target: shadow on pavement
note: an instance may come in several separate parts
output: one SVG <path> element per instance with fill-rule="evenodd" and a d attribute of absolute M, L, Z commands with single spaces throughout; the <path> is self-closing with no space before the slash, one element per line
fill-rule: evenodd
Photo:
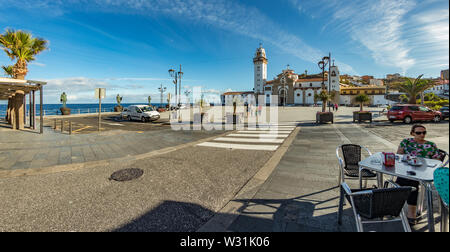
<path fill-rule="evenodd" d="M 227 231 L 236 232 L 341 232 L 354 231 L 354 225 L 352 213 L 350 209 L 344 209 L 343 222 L 342 226 L 337 225 L 337 206 L 320 207 L 320 205 L 337 199 L 336 197 L 321 201 L 310 200 L 306 199 L 314 194 L 310 194 L 290 199 L 249 199 L 237 200 L 237 202 L 241 202 L 245 205 L 239 210 L 240 216 L 226 214 L 216 213 L 197 204 L 184 202 L 170 201 L 165 201 L 150 211 L 138 218 L 116 229 L 110 231 L 117 232 L 194 232 L 200 228 L 209 220 L 213 217 L 236 219 Z M 325 210 L 329 208 L 336 208 L 333 213 L 320 216 L 314 216 L 314 211 Z M 269 211 L 255 211 L 251 210 L 256 206 L 263 206 L 270 209 Z M 317 192 L 317 194 L 327 191 L 332 190 L 337 188 L 332 188 Z"/>
<path fill-rule="evenodd" d="M 337 186 L 313 193 L 289 199 L 251 199 L 235 200 L 244 204 L 244 206 L 238 210 L 241 214 L 235 222 L 229 227 L 229 231 L 238 232 L 350 232 L 355 231 L 352 213 L 351 209 L 344 209 L 343 223 L 340 227 L 337 223 L 337 213 L 338 205 L 320 206 L 326 203 L 338 200 L 338 196 L 322 200 L 307 199 L 315 195 L 337 189 Z M 329 209 L 335 209 L 332 213 L 316 216 L 316 211 L 325 211 Z M 263 217 L 255 219 L 254 215 Z"/>

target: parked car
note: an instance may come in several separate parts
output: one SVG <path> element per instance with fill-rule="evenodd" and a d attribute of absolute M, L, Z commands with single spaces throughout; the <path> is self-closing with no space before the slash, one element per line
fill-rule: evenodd
<path fill-rule="evenodd" d="M 439 122 L 442 120 L 442 116 L 441 112 L 432 110 L 426 107 L 421 105 L 407 104 L 396 104 L 398 105 L 393 105 L 391 109 L 387 112 L 387 117 L 390 122 L 393 122 L 397 120 L 402 120 L 404 123 L 409 124 L 415 121 L 430 121 Z"/>
<path fill-rule="evenodd" d="M 159 119 L 160 119 L 160 113 L 156 111 L 153 107 L 146 105 L 132 105 L 125 109 L 124 110 L 121 114 L 122 118 L 126 118 L 130 121 L 134 120 L 138 120 L 144 122 L 155 121 Z"/>
<path fill-rule="evenodd" d="M 441 115 L 442 113 L 442 118 L 443 120 L 447 118 L 449 118 L 449 106 L 444 106 L 440 109 Z"/>

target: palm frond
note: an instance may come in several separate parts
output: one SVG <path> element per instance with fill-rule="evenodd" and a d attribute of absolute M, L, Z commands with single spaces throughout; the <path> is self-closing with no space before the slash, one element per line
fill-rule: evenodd
<path fill-rule="evenodd" d="M 14 71 L 13 66 L 2 66 L 3 71 L 4 69 L 4 73 L 6 76 L 10 76 L 8 77 L 14 78 Z"/>

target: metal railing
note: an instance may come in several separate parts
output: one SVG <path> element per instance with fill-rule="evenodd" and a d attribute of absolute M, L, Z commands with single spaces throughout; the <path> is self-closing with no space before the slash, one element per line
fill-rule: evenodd
<path fill-rule="evenodd" d="M 71 113 L 72 115 L 77 114 L 91 114 L 98 113 L 99 109 L 97 108 L 87 108 L 85 109 L 71 109 Z M 51 110 L 43 110 L 43 116 L 58 115 L 62 115 L 60 110 L 58 109 L 53 109 Z M 114 108 L 102 108 L 101 111 L 102 113 L 107 112 L 114 112 Z M 0 117 L 5 117 L 6 115 L 6 111 L 0 111 Z M 40 116 L 39 110 L 37 108 L 36 112 L 36 116 Z M 26 116 L 29 116 L 29 110 L 26 111 Z"/>

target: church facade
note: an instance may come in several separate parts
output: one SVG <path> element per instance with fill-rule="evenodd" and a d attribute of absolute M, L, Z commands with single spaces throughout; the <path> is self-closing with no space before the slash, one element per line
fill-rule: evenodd
<path fill-rule="evenodd" d="M 331 92 L 335 94 L 333 103 L 339 103 L 340 97 L 340 77 L 338 67 L 333 64 L 330 68 L 330 79 L 327 71 L 323 79 L 322 74 L 310 75 L 306 73 L 302 74 L 298 74 L 288 67 L 279 74 L 273 80 L 267 81 L 267 66 L 268 62 L 265 50 L 261 45 L 257 50 L 253 60 L 255 68 L 254 81 L 254 91 L 255 95 L 264 95 L 266 98 L 266 103 L 269 104 L 277 103 L 280 105 L 306 105 L 321 104 L 321 101 L 315 101 L 314 96 L 324 90 L 331 90 Z"/>

